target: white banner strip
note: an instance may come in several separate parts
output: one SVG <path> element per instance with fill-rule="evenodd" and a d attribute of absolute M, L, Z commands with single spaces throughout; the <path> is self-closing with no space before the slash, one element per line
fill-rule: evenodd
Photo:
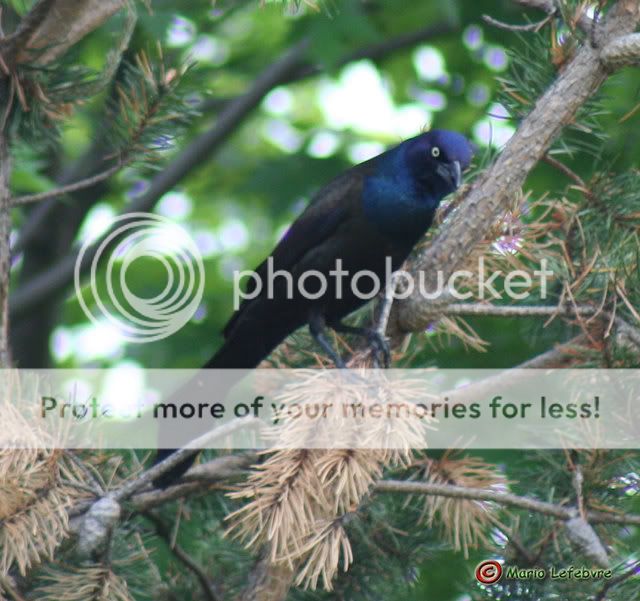
<path fill-rule="evenodd" d="M 104 370 L 0 370 L 2 397 L 0 404 L 0 446 L 4 448 L 82 448 L 86 449 L 173 448 L 184 446 L 199 437 L 198 445 L 213 448 L 365 448 L 370 449 L 447 448 L 515 449 L 576 448 L 640 449 L 640 426 L 636 417 L 640 406 L 640 370 L 348 370 L 148 370 L 129 368 Z"/>

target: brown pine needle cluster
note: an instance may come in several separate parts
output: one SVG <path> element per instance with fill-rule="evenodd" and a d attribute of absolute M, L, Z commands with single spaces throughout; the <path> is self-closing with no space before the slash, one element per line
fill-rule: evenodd
<path fill-rule="evenodd" d="M 417 381 L 389 381 L 384 375 L 378 380 L 363 370 L 343 381 L 336 370 L 304 372 L 299 380 L 288 385 L 277 399 L 278 404 L 283 403 L 280 425 L 273 429 L 276 446 L 287 447 L 270 454 L 264 462 L 257 465 L 245 484 L 230 496 L 249 502 L 230 516 L 230 532 L 250 547 L 257 544 L 269 544 L 272 563 L 284 563 L 298 571 L 296 583 L 315 590 L 320 580 L 327 591 L 332 589 L 331 583 L 341 564 L 345 571 L 354 559 L 344 525 L 357 509 L 387 465 L 409 464 L 411 448 L 424 445 L 424 424 L 415 424 L 416 420 L 388 419 L 377 420 L 343 412 L 343 406 L 366 408 L 375 403 L 384 406 L 411 402 L 425 395 Z M 336 410 L 326 412 L 326 419 L 297 419 L 288 412 L 288 408 L 302 406 L 309 408 L 328 403 Z"/>
<path fill-rule="evenodd" d="M 425 495 L 421 520 L 430 527 L 435 525 L 441 527 L 446 538 L 456 551 L 462 550 L 467 558 L 469 549 L 490 544 L 487 532 L 494 520 L 497 507 L 485 501 L 451 498 L 433 495 Z M 487 490 L 491 489 L 504 490 L 507 483 L 504 475 L 499 472 L 494 465 L 488 464 L 478 458 L 469 456 L 456 457 L 448 451 L 441 459 L 424 458 L 416 461 L 412 466 L 418 469 L 417 476 L 432 484 L 448 484 L 467 488 Z"/>
<path fill-rule="evenodd" d="M 342 569 L 346 572 L 353 561 L 353 554 L 350 542 L 344 528 L 344 523 L 349 515 L 315 523 L 315 536 L 309 538 L 301 554 L 307 558 L 299 571 L 295 581 L 297 585 L 303 585 L 313 590 L 317 588 L 319 580 L 322 579 L 324 588 L 332 591 L 332 581 L 342 558 Z"/>
<path fill-rule="evenodd" d="M 70 460 L 64 451 L 52 449 L 39 450 L 46 438 L 31 427 L 25 415 L 9 402 L 0 404 L 0 415 L 5 441 L 17 441 L 26 448 L 11 448 L 11 444 L 3 444 L 0 453 L 0 552 L 0 576 L 6 576 L 14 565 L 23 576 L 32 565 L 46 558 L 52 559 L 54 550 L 68 534 L 68 525 L 67 509 L 78 500 L 87 496 L 84 478 L 76 463 Z"/>
<path fill-rule="evenodd" d="M 333 486 L 320 476 L 318 466 L 331 461 L 331 456 L 342 452 L 340 450 L 278 450 L 255 469 L 245 485 L 230 496 L 250 501 L 246 505 L 229 516 L 231 524 L 228 532 L 244 541 L 247 547 L 269 543 L 272 563 L 282 563 L 299 570 L 296 583 L 315 589 L 321 576 L 325 590 L 332 590 L 332 581 L 341 563 L 345 571 L 352 562 L 351 546 L 341 522 L 342 514 L 336 509 L 346 504 L 337 493 L 337 480 L 330 476 Z M 353 473 L 354 480 L 360 483 L 372 480 L 366 472 L 380 472 L 379 457 L 376 451 L 351 451 L 361 456 L 358 462 L 359 473 Z M 355 500 L 353 494 L 359 491 L 354 489 L 343 489 L 345 499 Z M 357 501 L 369 490 L 359 490 L 362 494 Z M 355 463 L 348 462 L 352 468 Z"/>
<path fill-rule="evenodd" d="M 77 568 L 56 569 L 48 568 L 44 574 L 44 580 L 48 582 L 36 590 L 39 601 L 133 601 L 125 580 L 113 572 L 110 567 L 96 564 Z"/>

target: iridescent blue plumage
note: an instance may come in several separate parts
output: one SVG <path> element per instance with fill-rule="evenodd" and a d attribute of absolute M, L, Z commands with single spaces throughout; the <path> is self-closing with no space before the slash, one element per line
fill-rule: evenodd
<path fill-rule="evenodd" d="M 377 158 L 377 167 L 375 172 L 365 179 L 362 200 L 365 215 L 385 233 L 393 238 L 422 235 L 428 228 L 442 198 L 454 191 L 459 182 L 454 181 L 455 173 L 447 173 L 448 166 L 458 164 L 462 172 L 468 166 L 472 156 L 472 149 L 466 138 L 460 134 L 444 130 L 434 130 L 406 141 Z"/>

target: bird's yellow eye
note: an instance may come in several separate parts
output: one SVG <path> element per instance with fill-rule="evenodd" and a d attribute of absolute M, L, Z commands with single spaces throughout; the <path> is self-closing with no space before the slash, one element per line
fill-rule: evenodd
<path fill-rule="evenodd" d="M 440 151 L 439 147 L 435 146 L 434 146 L 431 151 L 432 156 L 435 158 L 439 157 L 440 155 Z"/>

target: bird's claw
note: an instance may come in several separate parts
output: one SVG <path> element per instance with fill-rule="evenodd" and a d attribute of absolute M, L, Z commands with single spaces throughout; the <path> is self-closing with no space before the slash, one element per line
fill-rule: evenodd
<path fill-rule="evenodd" d="M 377 330 L 371 330 L 368 336 L 369 346 L 375 368 L 382 368 L 389 369 L 391 362 L 391 357 L 390 348 L 387 340 Z M 382 363 L 381 363 L 380 359 L 382 359 Z"/>

